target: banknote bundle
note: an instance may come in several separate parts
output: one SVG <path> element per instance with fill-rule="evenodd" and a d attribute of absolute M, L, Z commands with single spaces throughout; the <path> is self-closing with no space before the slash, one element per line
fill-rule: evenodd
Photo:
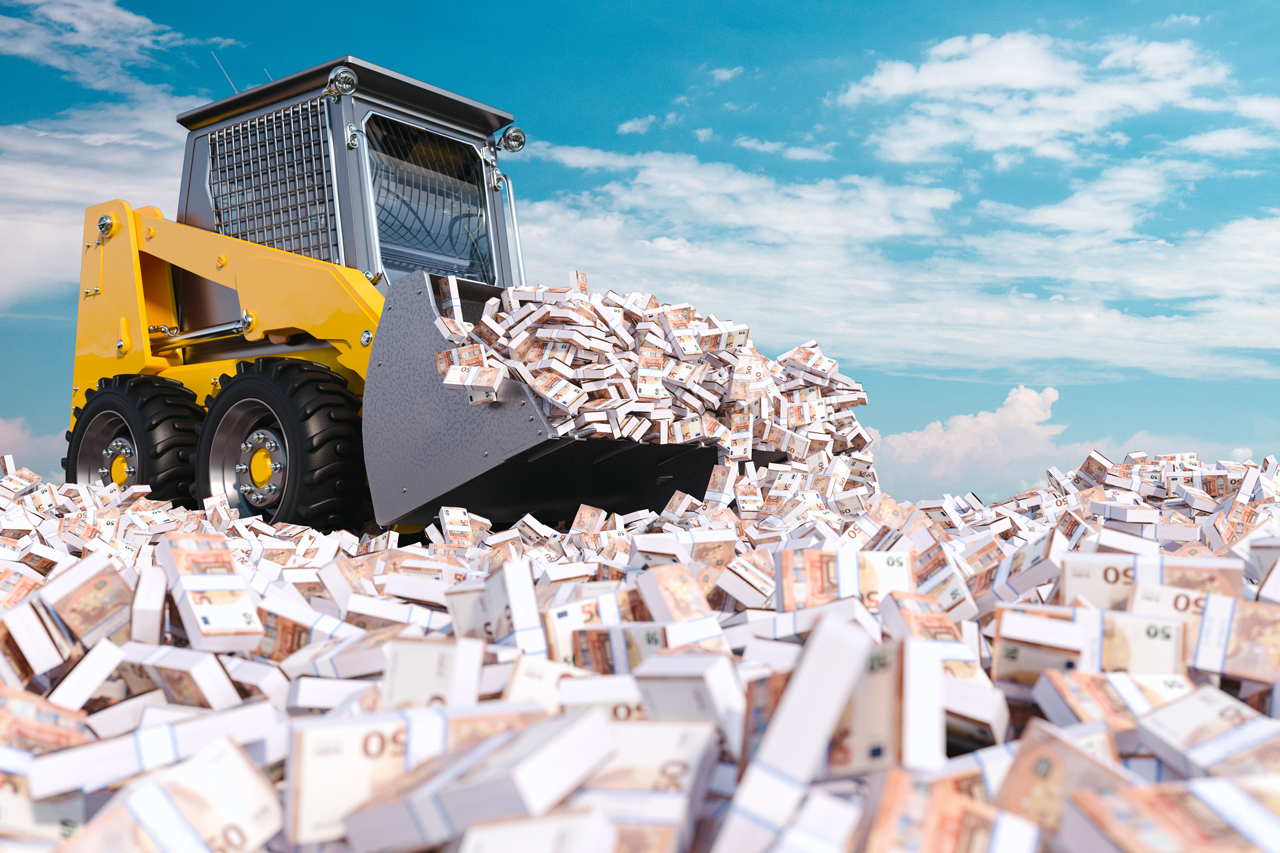
<path fill-rule="evenodd" d="M 569 288 L 510 288 L 475 324 L 443 313 L 436 328 L 449 344 L 436 359 L 443 387 L 466 391 L 470 406 L 496 401 L 505 380 L 528 386 L 560 437 L 625 439 L 654 444 L 715 444 L 730 461 L 750 461 L 753 451 L 779 451 L 793 460 L 828 462 L 834 453 L 863 450 L 872 440 L 852 411 L 868 401 L 861 385 L 841 374 L 838 365 L 811 340 L 771 360 L 756 349 L 747 327 L 702 314 L 688 304 L 661 304 L 653 294 L 639 292 L 590 294 L 584 273 L 574 271 Z M 437 280 L 441 307 L 456 304 L 457 281 L 448 276 Z M 727 504 L 735 484 L 725 481 L 708 498 Z"/>
<path fill-rule="evenodd" d="M 906 503 L 881 491 L 867 444 L 834 439 L 850 408 L 834 366 L 811 346 L 769 363 L 744 354 L 745 331 L 638 297 L 571 298 L 536 290 L 513 293 L 508 311 L 486 314 L 486 335 L 523 337 L 558 406 L 582 390 L 577 412 L 601 434 L 701 401 L 697 431 L 723 451 L 702 495 L 676 492 L 661 512 L 610 513 L 587 505 L 558 527 L 528 515 L 505 531 L 462 507 L 444 507 L 422 534 L 327 532 L 246 517 L 217 499 L 197 510 L 151 500 L 146 487 L 51 485 L 0 457 L 13 488 L 0 496 L 0 777 L 0 836 L 36 849 L 421 850 L 830 851 L 1188 850 L 1211 829 L 1240 849 L 1272 849 L 1280 768 L 1280 531 L 1276 461 L 1236 463 L 1131 453 L 1118 465 L 1095 451 L 1074 471 L 1048 470 L 1045 487 L 986 504 L 974 493 Z M 828 436 L 822 450 L 767 463 L 737 458 L 740 432 L 752 435 L 746 451 L 794 446 L 777 428 L 780 410 L 787 430 Z M 491 349 L 463 338 L 446 368 L 493 369 Z M 598 400 L 627 400 L 627 384 L 668 404 L 609 408 Z M 747 396 L 716 403 L 703 392 L 737 381 Z M 695 434 L 695 424 L 671 417 L 668 436 Z M 626 344 L 601 360 L 600 340 Z"/>

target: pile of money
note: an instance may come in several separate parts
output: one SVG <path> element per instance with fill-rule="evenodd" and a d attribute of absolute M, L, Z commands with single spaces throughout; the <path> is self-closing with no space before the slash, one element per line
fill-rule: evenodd
<path fill-rule="evenodd" d="M 1096 451 L 1070 472 L 1048 469 L 1045 487 L 986 505 L 973 494 L 899 503 L 881 490 L 866 446 L 757 466 L 726 445 L 701 497 L 677 492 L 661 512 L 610 513 L 585 505 L 558 530 L 528 514 L 507 531 L 462 507 L 442 507 L 437 522 L 417 531 L 326 532 L 246 517 L 216 498 L 197 511 L 150 499 L 148 487 L 52 484 L 0 456 L 0 592 L 0 838 L 33 850 L 501 851 L 979 853 L 1277 849 L 1280 791 L 1280 466 L 1131 453 L 1118 465 Z M 631 296 L 582 301 L 522 298 L 545 325 L 517 330 L 497 312 L 485 316 L 495 331 L 596 350 L 575 319 L 567 338 L 538 337 L 552 319 L 591 309 L 616 340 L 661 340 L 689 354 L 737 334 L 729 325 L 655 311 Z M 769 381 L 784 389 L 828 368 L 819 356 L 790 354 Z"/>
<path fill-rule="evenodd" d="M 754 451 L 781 451 L 792 461 L 808 461 L 809 470 L 827 465 L 835 454 L 863 451 L 872 440 L 852 411 L 868 401 L 861 385 L 840 374 L 836 360 L 824 356 L 816 341 L 806 342 L 773 360 L 761 354 L 749 338 L 749 328 L 700 313 L 688 304 L 661 304 L 653 294 L 639 292 L 590 294 L 584 273 L 574 270 L 567 288 L 508 288 L 488 302 L 478 323 L 464 322 L 456 277 L 435 278 L 441 312 L 436 328 L 453 347 L 438 354 L 437 369 L 445 388 L 465 391 L 471 406 L 494 402 L 503 380 L 525 384 L 534 392 L 557 435 L 578 438 L 611 438 L 658 444 L 715 444 L 730 461 L 750 460 Z M 864 482 L 865 471 L 849 472 L 851 491 Z M 719 493 L 725 504 L 733 497 Z"/>

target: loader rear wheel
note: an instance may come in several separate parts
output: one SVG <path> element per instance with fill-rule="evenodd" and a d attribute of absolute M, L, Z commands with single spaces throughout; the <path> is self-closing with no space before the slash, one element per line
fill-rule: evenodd
<path fill-rule="evenodd" d="M 201 498 L 222 494 L 245 515 L 260 515 L 272 522 L 299 523 L 325 530 L 358 526 L 360 506 L 366 494 L 360 421 L 361 399 L 348 390 L 347 380 L 320 364 L 287 358 L 263 358 L 238 364 L 236 377 L 221 376 L 219 396 L 205 400 L 209 411 L 199 433 L 196 491 Z"/>
<path fill-rule="evenodd" d="M 69 446 L 63 465 L 69 483 L 108 485 L 114 482 L 123 489 L 140 483 L 152 486 L 151 499 L 193 507 L 190 489 L 195 477 L 194 457 L 197 440 L 196 430 L 205 413 L 195 401 L 195 394 L 176 381 L 148 375 L 120 375 L 100 380 L 97 389 L 87 390 L 85 407 L 75 409 L 75 427 L 66 433 Z"/>

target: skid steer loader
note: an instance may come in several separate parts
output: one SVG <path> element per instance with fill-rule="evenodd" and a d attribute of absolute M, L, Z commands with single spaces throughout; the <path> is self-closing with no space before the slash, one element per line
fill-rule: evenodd
<path fill-rule="evenodd" d="M 525 280 L 511 179 L 498 170 L 497 150 L 518 151 L 525 142 L 511 115 L 347 55 L 178 116 L 188 130 L 177 216 L 115 200 L 86 210 L 68 455 L 63 463 L 69 483 L 150 484 L 155 498 L 187 504 L 221 494 L 242 513 L 329 529 L 360 525 L 371 508 L 378 525 L 428 523 L 443 504 L 465 506 L 504 526 L 530 511 L 547 523 L 570 518 L 580 502 L 622 512 L 663 506 L 676 489 L 701 496 L 716 455 L 714 447 L 557 438 L 532 391 L 516 382 L 505 383 L 495 403 L 469 408 L 462 393 L 443 389 L 435 368 L 435 353 L 453 346 L 436 331 L 438 276 L 456 276 L 465 320 L 477 322 L 486 300 Z"/>

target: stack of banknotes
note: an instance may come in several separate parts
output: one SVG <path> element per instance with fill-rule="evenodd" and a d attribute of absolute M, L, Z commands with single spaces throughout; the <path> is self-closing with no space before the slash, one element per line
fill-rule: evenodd
<path fill-rule="evenodd" d="M 868 455 L 801 456 L 760 467 L 725 454 L 701 496 L 677 492 L 663 510 L 613 514 L 586 505 L 556 529 L 529 515 L 505 531 L 462 507 L 446 507 L 425 531 L 326 532 L 244 516 L 217 498 L 194 510 L 150 499 L 148 488 L 47 483 L 6 456 L 0 465 L 0 849 L 90 851 L 462 851 L 466 853 L 976 853 L 1280 850 L 1280 465 L 1131 453 L 1118 464 L 1095 452 L 1073 471 L 1047 470 L 1045 487 L 986 505 L 974 494 L 900 503 L 881 491 Z"/>
<path fill-rule="evenodd" d="M 466 392 L 470 406 L 494 403 L 503 382 L 520 382 L 535 392 L 552 427 L 560 437 L 624 439 L 656 444 L 713 443 L 733 461 L 751 460 L 753 450 L 785 451 L 792 460 L 813 460 L 809 468 L 825 466 L 833 454 L 862 451 L 872 439 L 851 410 L 868 402 L 862 386 L 840 373 L 836 360 L 824 356 L 816 341 L 807 341 L 772 360 L 756 351 L 747 327 L 700 314 L 689 304 L 664 304 L 646 292 L 590 294 L 584 273 L 575 271 L 567 288 L 509 288 L 489 300 L 478 323 L 464 322 L 456 277 L 434 278 L 442 311 L 435 327 L 449 344 L 437 355 L 437 369 L 444 387 Z"/>

